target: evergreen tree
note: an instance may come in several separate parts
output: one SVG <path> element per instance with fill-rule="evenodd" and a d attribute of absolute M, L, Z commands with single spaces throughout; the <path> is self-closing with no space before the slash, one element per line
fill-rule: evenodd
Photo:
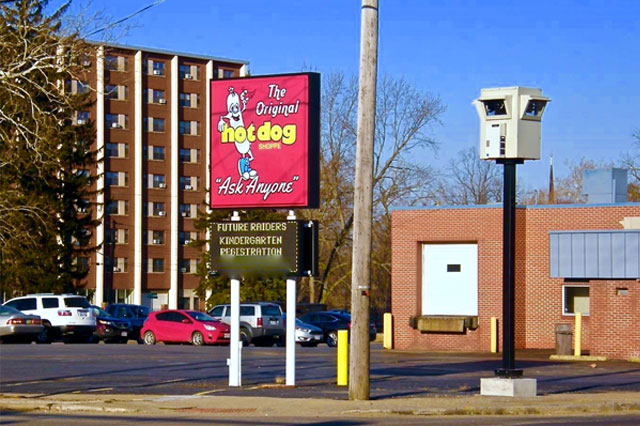
<path fill-rule="evenodd" d="M 69 1 L 49 15 L 44 14 L 48 1 L 24 0 L 0 4 L 0 280 L 1 290 L 9 295 L 37 291 L 72 291 L 88 271 L 76 257 L 87 255 L 96 248 L 89 245 L 91 232 L 96 222 L 86 204 L 92 197 L 91 186 L 95 178 L 87 173 L 95 163 L 95 153 L 90 148 L 95 134 L 91 123 L 73 124 L 78 112 L 89 108 L 89 93 L 74 94 L 65 89 L 69 82 L 83 80 L 82 60 L 91 54 L 92 49 L 75 34 L 63 34 L 61 18 L 69 6 Z"/>

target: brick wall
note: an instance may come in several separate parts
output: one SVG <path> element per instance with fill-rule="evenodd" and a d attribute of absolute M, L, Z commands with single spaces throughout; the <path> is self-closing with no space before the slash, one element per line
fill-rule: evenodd
<path fill-rule="evenodd" d="M 502 307 L 502 208 L 498 207 L 450 208 L 394 211 L 392 215 L 392 312 L 394 316 L 394 347 L 400 349 L 453 350 L 488 351 L 490 346 L 489 330 L 490 318 L 495 315 L 501 325 Z M 574 323 L 574 317 L 562 314 L 562 290 L 565 280 L 549 278 L 549 230 L 621 229 L 620 221 L 627 216 L 640 216 L 640 203 L 608 206 L 557 206 L 518 208 L 516 222 L 516 348 L 553 348 L 555 344 L 555 325 L 559 323 Z M 422 334 L 409 326 L 409 317 L 421 314 L 421 244 L 426 243 L 440 243 L 445 242 L 478 243 L 478 329 L 461 334 Z M 583 348 L 594 354 L 620 358 L 640 355 L 640 283 L 633 281 L 592 280 L 584 285 L 590 286 L 590 315 L 583 318 Z M 571 285 L 581 285 L 572 281 Z"/>

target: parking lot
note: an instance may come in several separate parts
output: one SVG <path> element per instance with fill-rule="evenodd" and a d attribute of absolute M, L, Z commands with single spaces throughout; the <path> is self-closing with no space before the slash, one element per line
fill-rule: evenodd
<path fill-rule="evenodd" d="M 347 399 L 347 388 L 335 386 L 336 368 L 336 350 L 325 345 L 314 348 L 297 348 L 296 388 L 283 387 L 285 372 L 285 348 L 248 347 L 242 350 L 242 388 L 229 388 L 226 361 L 229 355 L 229 347 L 177 345 L 143 345 L 67 344 L 55 343 L 50 345 L 0 345 L 0 391 L 4 393 L 25 393 L 47 395 L 70 393 L 203 395 L 303 397 Z M 378 343 L 373 343 L 371 354 L 371 395 L 373 399 L 437 395 L 478 395 L 480 377 L 493 377 L 493 371 L 501 366 L 500 354 L 438 353 L 384 351 Z M 640 391 L 640 364 L 621 361 L 586 363 L 549 361 L 549 351 L 517 352 L 517 367 L 524 369 L 525 376 L 538 379 L 538 395 L 573 392 Z"/>

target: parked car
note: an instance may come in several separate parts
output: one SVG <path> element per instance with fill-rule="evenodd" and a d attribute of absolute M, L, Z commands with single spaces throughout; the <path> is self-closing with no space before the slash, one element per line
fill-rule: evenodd
<path fill-rule="evenodd" d="M 313 325 L 302 322 L 300 319 L 296 318 L 295 323 L 295 342 L 301 344 L 301 346 L 309 346 L 314 347 L 323 341 L 323 333 L 322 329 Z M 283 318 L 285 327 L 286 330 L 286 314 L 283 314 Z"/>
<path fill-rule="evenodd" d="M 252 303 L 244 303 L 240 305 L 240 336 L 244 347 L 252 343 L 257 346 L 271 346 L 275 343 L 284 345 L 285 328 L 282 311 L 279 305 L 273 303 L 261 302 L 256 302 Z M 216 306 L 209 311 L 209 315 L 229 325 L 231 320 L 230 311 L 230 304 Z"/>
<path fill-rule="evenodd" d="M 351 326 L 351 316 L 347 314 L 336 313 L 332 312 L 311 312 L 304 315 L 299 319 L 304 322 L 318 327 L 323 330 L 323 341 L 327 343 L 328 346 L 333 347 L 337 345 L 337 330 L 349 330 Z M 372 341 L 376 339 L 376 329 L 374 324 L 370 324 L 369 331 L 369 340 Z"/>
<path fill-rule="evenodd" d="M 42 332 L 44 328 L 40 317 L 35 315 L 28 315 L 8 306 L 0 306 L 0 343 L 12 341 L 23 341 L 30 342 L 35 340 L 36 336 Z"/>
<path fill-rule="evenodd" d="M 97 306 L 90 306 L 91 313 L 96 319 L 96 329 L 94 333 L 95 340 L 102 340 L 106 343 L 126 343 L 130 337 L 134 337 L 132 326 L 130 321 L 116 318 L 112 316 L 107 312 Z"/>
<path fill-rule="evenodd" d="M 230 333 L 229 326 L 221 322 L 202 312 L 183 310 L 165 310 L 150 313 L 141 331 L 141 335 L 145 344 L 152 345 L 159 341 L 166 342 L 173 342 L 190 343 L 196 346 L 207 344 L 229 344 L 230 338 Z"/>
<path fill-rule="evenodd" d="M 85 297 L 71 294 L 56 295 L 51 293 L 33 294 L 12 299 L 3 304 L 27 314 L 40 316 L 44 329 L 37 335 L 36 342 L 41 343 L 48 343 L 55 339 L 62 338 L 77 342 L 84 342 L 89 341 L 96 327 L 95 317 L 90 314 L 90 305 Z"/>
<path fill-rule="evenodd" d="M 128 339 L 134 339 L 138 341 L 138 343 L 143 343 L 140 332 L 144 323 L 148 316 L 150 311 L 148 307 L 132 304 L 115 303 L 108 305 L 105 311 L 114 318 L 130 321 L 132 329 Z"/>

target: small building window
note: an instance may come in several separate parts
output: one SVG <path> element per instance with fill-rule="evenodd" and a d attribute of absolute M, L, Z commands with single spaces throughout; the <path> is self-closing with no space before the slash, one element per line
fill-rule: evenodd
<path fill-rule="evenodd" d="M 563 286 L 563 315 L 574 315 L 578 313 L 589 316 L 589 292 L 590 288 L 587 286 Z"/>

